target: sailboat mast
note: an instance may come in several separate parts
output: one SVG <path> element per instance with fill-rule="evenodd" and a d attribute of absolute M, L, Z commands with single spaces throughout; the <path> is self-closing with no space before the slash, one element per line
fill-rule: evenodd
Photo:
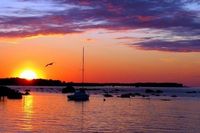
<path fill-rule="evenodd" d="M 84 74 L 85 68 L 84 67 L 85 63 L 85 59 L 84 55 L 85 57 L 84 53 L 85 55 L 84 51 L 85 53 L 84 48 L 83 46 L 83 50 L 82 53 L 83 51 L 82 60 L 82 88 L 84 88 Z"/>

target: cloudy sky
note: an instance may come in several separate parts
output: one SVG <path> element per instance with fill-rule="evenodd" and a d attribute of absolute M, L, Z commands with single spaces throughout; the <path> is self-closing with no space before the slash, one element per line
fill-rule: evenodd
<path fill-rule="evenodd" d="M 144 82 L 149 82 L 153 81 L 166 82 L 170 81 L 181 82 L 191 85 L 200 85 L 200 53 L 200 0 L 104 0 L 0 0 L 0 56 L 1 66 L 0 77 L 4 77 L 13 76 L 14 71 L 28 67 L 38 66 L 30 69 L 36 69 L 48 78 L 59 79 L 67 81 L 79 81 L 81 48 L 85 44 L 88 64 L 87 65 L 86 78 L 88 82 L 135 82 L 139 81 Z M 42 65 L 49 61 L 54 61 L 58 63 L 47 70 L 43 70 Z"/>

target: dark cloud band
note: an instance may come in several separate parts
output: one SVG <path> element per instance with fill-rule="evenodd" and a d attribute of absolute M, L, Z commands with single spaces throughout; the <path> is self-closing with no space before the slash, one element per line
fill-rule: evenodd
<path fill-rule="evenodd" d="M 154 50 L 163 51 L 180 52 L 200 52 L 200 39 L 196 40 L 190 40 L 174 41 L 172 42 L 168 41 L 156 40 L 152 41 L 144 42 L 133 44 L 132 45 L 137 47 L 137 48 L 145 50 Z"/>

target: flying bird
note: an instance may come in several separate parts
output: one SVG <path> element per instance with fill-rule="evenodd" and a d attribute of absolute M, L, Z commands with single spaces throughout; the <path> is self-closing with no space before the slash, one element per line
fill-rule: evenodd
<path fill-rule="evenodd" d="M 53 62 L 46 64 L 45 67 L 47 67 L 54 64 L 54 62 Z"/>

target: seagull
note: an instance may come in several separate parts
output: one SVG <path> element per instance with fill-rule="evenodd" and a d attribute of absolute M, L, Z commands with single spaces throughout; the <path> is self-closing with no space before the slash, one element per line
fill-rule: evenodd
<path fill-rule="evenodd" d="M 45 67 L 47 67 L 54 64 L 54 62 L 53 62 L 46 64 Z"/>

